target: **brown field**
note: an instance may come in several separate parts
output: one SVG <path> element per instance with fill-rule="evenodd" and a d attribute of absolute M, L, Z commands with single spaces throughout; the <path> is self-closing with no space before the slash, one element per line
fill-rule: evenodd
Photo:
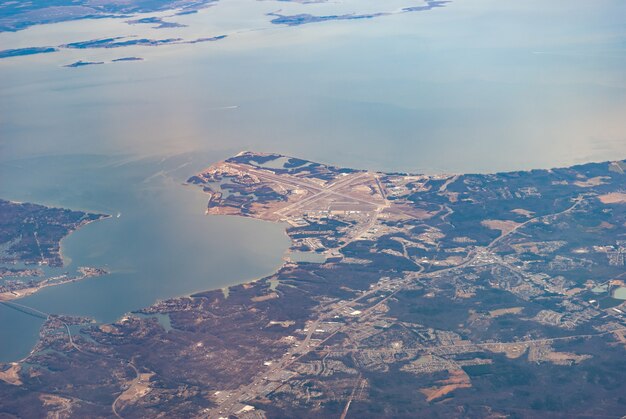
<path fill-rule="evenodd" d="M 626 193 L 618 192 L 612 192 L 614 193 L 610 193 L 603 195 L 601 195 L 598 197 L 602 203 L 607 204 L 617 204 L 626 203 Z"/>
<path fill-rule="evenodd" d="M 213 207 L 207 210 L 207 214 L 212 215 L 242 215 L 241 211 L 239 208 L 224 206 L 220 206 L 222 207 Z"/>
<path fill-rule="evenodd" d="M 462 370 L 454 370 L 449 372 L 450 376 L 448 379 L 440 381 L 442 385 L 441 387 L 432 387 L 421 389 L 419 391 L 426 396 L 426 400 L 430 402 L 441 398 L 457 389 L 464 388 L 469 388 L 472 386 L 468 375 Z"/>
<path fill-rule="evenodd" d="M 21 385 L 22 383 L 19 377 L 19 372 L 21 368 L 19 364 L 13 362 L 10 367 L 6 370 L 0 372 L 0 380 L 12 385 Z"/>
<path fill-rule="evenodd" d="M 531 346 L 528 353 L 528 362 L 547 361 L 557 365 L 567 365 L 578 364 L 591 357 L 591 355 L 583 354 L 578 354 L 567 352 L 561 352 L 553 351 L 550 345 L 540 345 Z"/>
<path fill-rule="evenodd" d="M 572 296 L 577 294 L 585 290 L 582 288 L 573 288 L 571 289 L 566 291 L 565 294 L 569 296 Z"/>
<path fill-rule="evenodd" d="M 451 203 L 455 203 L 458 202 L 458 196 L 459 194 L 455 192 L 448 192 L 444 194 L 446 195 Z"/>
<path fill-rule="evenodd" d="M 491 318 L 495 318 L 506 314 L 516 314 L 520 313 L 523 309 L 523 307 L 511 307 L 513 308 L 508 308 L 493 310 L 489 312 Z"/>
<path fill-rule="evenodd" d="M 455 293 L 455 298 L 459 298 L 463 299 L 475 297 L 473 296 L 477 295 L 473 292 L 465 292 L 457 290 Z"/>
<path fill-rule="evenodd" d="M 615 337 L 618 341 L 626 346 L 626 331 L 624 330 L 617 330 L 613 332 L 613 333 Z"/>
<path fill-rule="evenodd" d="M 564 352 L 550 352 L 546 357 L 547 360 L 555 364 L 560 365 L 569 365 L 572 363 L 577 364 L 591 357 L 590 355 L 580 355 L 572 353 Z"/>
<path fill-rule="evenodd" d="M 492 347 L 487 348 L 493 352 L 504 353 L 507 358 L 511 359 L 515 359 L 520 357 L 525 354 L 529 347 L 529 345 L 524 343 L 509 344 L 505 343 L 503 344 L 495 345 Z"/>
<path fill-rule="evenodd" d="M 71 400 L 66 398 L 50 394 L 41 394 L 39 397 L 48 411 L 56 411 L 52 417 L 59 417 L 59 413 L 63 411 L 67 412 L 71 407 Z"/>
<path fill-rule="evenodd" d="M 265 295 L 261 296 L 253 297 L 250 299 L 254 302 L 261 302 L 277 298 L 279 297 L 277 293 L 272 293 Z"/>
<path fill-rule="evenodd" d="M 462 263 L 463 259 L 463 257 L 459 256 L 450 256 L 448 258 L 436 261 L 436 265 L 441 266 L 453 266 Z"/>
<path fill-rule="evenodd" d="M 120 330 L 116 327 L 109 325 L 102 325 L 98 328 L 103 332 L 109 334 L 114 334 L 119 335 L 121 334 Z"/>
<path fill-rule="evenodd" d="M 432 218 L 437 212 L 430 212 L 420 208 L 416 208 L 409 205 L 399 204 L 394 203 L 393 205 L 385 209 L 385 214 L 391 214 L 399 216 L 398 219 L 404 219 L 408 216 L 415 219 L 424 220 Z"/>
<path fill-rule="evenodd" d="M 41 289 L 38 287 L 31 287 L 29 288 L 25 288 L 9 292 L 0 293 L 0 301 L 8 301 L 21 298 L 26 297 L 35 293 Z"/>
<path fill-rule="evenodd" d="M 150 384 L 150 380 L 154 373 L 140 373 L 130 384 L 129 388 L 120 395 L 116 401 L 119 403 L 122 408 L 125 404 L 131 403 L 141 398 L 150 392 L 151 389 Z"/>
<path fill-rule="evenodd" d="M 602 221 L 599 225 L 598 227 L 604 229 L 612 229 L 616 227 L 612 224 L 605 221 Z"/>
<path fill-rule="evenodd" d="M 605 184 L 604 180 L 609 178 L 603 176 L 599 176 L 597 177 L 591 178 L 574 182 L 573 184 L 579 187 L 589 187 L 598 186 L 604 184 Z"/>
<path fill-rule="evenodd" d="M 519 223 L 508 220 L 484 220 L 480 223 L 484 226 L 490 229 L 496 230 L 500 230 L 504 234 L 505 234 L 513 230 L 521 224 Z"/>
<path fill-rule="evenodd" d="M 531 218 L 535 212 L 524 209 L 518 208 L 519 209 L 515 209 L 511 210 L 511 212 Z"/>

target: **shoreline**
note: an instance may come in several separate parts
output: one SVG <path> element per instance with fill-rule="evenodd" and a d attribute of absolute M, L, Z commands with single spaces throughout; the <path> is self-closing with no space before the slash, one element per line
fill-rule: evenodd
<path fill-rule="evenodd" d="M 75 282 L 92 277 L 110 273 L 106 269 L 89 267 L 78 267 L 71 276 L 66 273 L 61 273 L 55 276 L 50 272 L 43 274 L 44 278 L 39 281 L 31 279 L 30 281 L 6 280 L 0 285 L 0 302 L 16 300 L 30 296 L 45 288 Z M 112 218 L 112 215 L 80 210 L 83 219 L 77 221 L 76 225 L 69 225 L 64 235 L 56 243 L 59 249 L 50 249 L 48 255 L 37 263 L 25 261 L 19 255 L 15 261 L 27 266 L 45 266 L 53 270 L 65 268 L 73 261 L 63 253 L 63 241 L 78 230 L 94 222 Z M 58 206 L 50 206 L 42 204 L 10 200 L 5 201 L 11 204 L 19 206 L 28 205 L 45 208 L 46 211 L 75 211 Z"/>
<path fill-rule="evenodd" d="M 13 290 L 0 292 L 0 303 L 3 302 L 16 300 L 27 297 L 36 293 L 45 288 L 68 284 L 84 280 L 85 279 L 102 276 L 109 274 L 110 272 L 104 269 L 100 268 L 81 267 L 78 270 L 81 275 L 64 278 L 53 277 L 44 279 L 45 280 L 40 281 L 40 285 Z"/>

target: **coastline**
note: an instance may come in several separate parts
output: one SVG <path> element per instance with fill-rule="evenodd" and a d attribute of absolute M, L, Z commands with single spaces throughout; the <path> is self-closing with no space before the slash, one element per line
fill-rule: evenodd
<path fill-rule="evenodd" d="M 37 286 L 28 287 L 2 292 L 0 292 L 0 303 L 20 299 L 34 294 L 45 288 L 67 284 L 80 281 L 86 279 L 105 275 L 109 273 L 107 270 L 98 268 L 81 267 L 78 269 L 80 274 L 81 275 L 63 278 L 56 277 L 48 278 L 38 282 Z"/>
<path fill-rule="evenodd" d="M 114 404 L 101 403 L 102 415 L 139 409 L 145 417 L 156 413 L 153 403 L 142 396 L 125 399 L 126 390 L 137 383 L 142 374 L 152 374 L 144 389 L 151 399 L 168 400 L 179 391 L 178 382 L 193 382 L 192 395 L 174 405 L 188 416 L 198 415 L 194 394 L 205 394 L 214 404 L 201 411 L 215 417 L 254 408 L 268 413 L 293 411 L 294 404 L 274 392 L 279 388 L 293 388 L 299 398 L 302 376 L 319 386 L 329 382 L 349 395 L 355 381 L 367 380 L 379 391 L 391 391 L 372 380 L 381 365 L 394 365 L 425 397 L 427 404 L 446 395 L 451 387 L 437 377 L 424 381 L 422 366 L 442 368 L 430 355 L 436 353 L 446 360 L 446 370 L 456 389 L 480 387 L 480 380 L 471 373 L 476 365 L 506 366 L 521 354 L 520 349 L 537 348 L 523 368 L 531 368 L 540 360 L 547 378 L 567 362 L 595 366 L 609 353 L 612 334 L 624 332 L 615 322 L 622 313 L 607 295 L 593 295 L 603 306 L 594 305 L 588 292 L 596 282 L 558 279 L 565 262 L 588 276 L 598 276 L 597 265 L 608 278 L 622 272 L 605 254 L 621 233 L 615 226 L 626 222 L 622 211 L 603 211 L 626 202 L 601 198 L 623 187 L 623 161 L 560 169 L 505 173 L 501 175 L 421 176 L 340 168 L 283 156 L 249 153 L 218 162 L 192 178 L 211 197 L 207 215 L 234 215 L 281 224 L 291 242 L 278 269 L 240 284 L 157 301 L 112 322 L 94 323 L 90 318 L 50 315 L 41 329 L 39 341 L 20 365 L 38 364 L 47 368 L 40 383 L 70 383 L 87 369 L 107 371 L 114 383 L 109 392 Z M 586 257 L 592 262 L 575 265 L 579 247 L 558 247 L 538 265 L 545 275 L 537 276 L 522 254 L 543 255 L 556 241 L 545 241 L 545 224 L 552 227 L 563 241 L 584 229 Z M 506 314 L 508 320 L 538 333 L 535 339 L 504 331 L 485 335 L 485 323 Z M 309 373 L 311 361 L 321 350 L 330 350 L 337 377 Z M 299 252 L 333 255 L 322 263 L 287 261 Z M 592 353 L 576 346 L 580 337 L 605 341 L 609 346 L 595 345 Z M 497 282 L 504 268 L 523 276 L 518 282 Z M 447 305 L 455 318 L 433 317 L 431 313 Z M 471 403 L 475 393 L 456 391 L 454 397 Z M 386 397 L 358 399 L 385 408 Z M 8 380 L 28 376 L 14 367 Z M 557 303 L 568 308 L 560 314 L 549 310 Z M 47 389 L 38 383 L 28 384 L 30 392 Z M 429 311 L 407 311 L 407 306 L 426 306 Z M 334 392 L 323 391 L 319 397 L 331 402 Z M 457 352 L 448 353 L 452 344 L 462 356 L 462 365 L 457 364 Z M 389 348 L 407 355 L 389 358 Z M 598 395 L 604 399 L 618 393 L 617 389 Z M 480 313 L 482 322 L 458 323 L 476 317 Z M 48 314 L 32 308 L 34 315 L 45 319 Z M 125 375 L 129 364 L 137 377 Z M 508 298 L 484 299 L 489 293 Z M 411 333 L 398 335 L 408 323 Z M 60 370 L 69 357 L 73 365 Z M 554 343 L 572 345 L 565 351 Z M 543 247 L 528 247 L 528 240 Z M 160 348 L 158 356 L 153 353 L 154 344 Z M 319 412 L 333 413 L 332 406 Z M 263 248 L 264 239 L 253 243 Z M 101 356 L 82 357 L 82 352 Z M 592 215 L 593 222 L 580 223 Z M 102 391 L 96 382 L 93 391 Z"/>
<path fill-rule="evenodd" d="M 109 273 L 106 269 L 87 267 L 77 267 L 75 274 L 61 273 L 55 276 L 52 272 L 48 272 L 43 279 L 26 281 L 8 280 L 3 281 L 0 287 L 0 302 L 12 301 L 30 296 L 45 288 L 80 281 L 92 277 L 104 275 Z M 83 219 L 73 225 L 69 226 L 62 237 L 57 242 L 58 249 L 50 249 L 48 255 L 37 263 L 40 266 L 46 266 L 50 268 L 57 269 L 63 268 L 71 264 L 72 260 L 63 253 L 63 241 L 72 234 L 91 223 L 113 217 L 108 214 L 102 214 L 85 211 L 81 211 Z M 29 205 L 43 208 L 47 211 L 70 211 L 66 209 L 56 206 L 49 206 L 40 204 L 36 204 L 12 200 L 5 200 L 10 204 L 19 206 L 24 205 Z M 16 260 L 28 265 L 33 263 L 32 262 L 20 260 Z M 37 231 L 35 231 L 35 237 L 37 237 Z"/>

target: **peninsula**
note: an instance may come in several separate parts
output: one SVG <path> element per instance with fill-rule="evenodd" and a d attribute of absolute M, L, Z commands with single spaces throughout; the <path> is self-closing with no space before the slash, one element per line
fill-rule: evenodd
<path fill-rule="evenodd" d="M 321 263 L 287 261 L 275 274 L 253 282 L 159 302 L 112 324 L 96 325 L 80 319 L 50 317 L 43 328 L 37 349 L 23 363 L 0 366 L 0 411 L 16 416 L 38 417 L 55 412 L 60 417 L 287 417 L 415 417 L 476 418 L 480 417 L 561 418 L 576 416 L 620 418 L 625 410 L 626 326 L 624 292 L 626 241 L 626 161 L 593 163 L 566 168 L 491 174 L 435 175 L 378 172 L 341 168 L 276 154 L 244 152 L 207 168 L 188 180 L 207 194 L 207 214 L 241 216 L 285 223 L 293 251 L 323 255 Z M 83 325 L 81 334 L 66 334 L 67 324 Z M 169 322 L 165 328 L 158 316 L 166 316 Z"/>
<path fill-rule="evenodd" d="M 43 288 L 75 281 L 105 274 L 106 270 L 99 268 L 81 267 L 75 276 L 64 273 L 47 278 L 41 267 L 63 268 L 63 260 L 60 249 L 60 241 L 72 232 L 89 223 L 106 218 L 108 215 L 82 212 L 58 208 L 52 208 L 41 205 L 0 200 L 0 301 L 12 300 L 32 294 Z"/>

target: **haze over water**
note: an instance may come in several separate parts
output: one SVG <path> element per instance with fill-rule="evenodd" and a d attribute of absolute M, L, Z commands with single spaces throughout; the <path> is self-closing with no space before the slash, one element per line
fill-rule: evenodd
<path fill-rule="evenodd" d="M 52 45 L 119 34 L 187 38 L 230 34 L 224 41 L 194 45 L 70 51 L 0 61 L 0 197 L 122 215 L 87 226 L 64 241 L 64 254 L 71 260 L 68 270 L 83 265 L 108 267 L 113 274 L 51 289 L 19 301 L 45 311 L 93 316 L 99 321 L 113 321 L 126 312 L 149 305 L 156 300 L 219 287 L 269 274 L 279 265 L 288 243 L 281 226 L 237 218 L 203 216 L 206 198 L 194 188 L 180 186 L 185 179 L 208 164 L 244 149 L 277 152 L 345 166 L 395 171 L 438 172 L 503 171 L 626 158 L 626 33 L 626 3 L 620 0 L 550 1 L 455 0 L 442 9 L 359 21 L 328 22 L 287 28 L 271 25 L 264 13 L 282 8 L 284 13 L 302 10 L 303 5 L 245 0 L 224 0 L 216 6 L 175 20 L 191 25 L 187 28 L 156 31 L 110 19 L 38 26 L 15 34 L 0 34 L 0 48 Z M 25 356 L 35 342 L 40 321 L 0 306 L 0 362 Z M 68 69 L 61 66 L 80 59 L 107 60 L 124 56 L 140 56 L 146 61 Z M 343 12 L 339 4 L 306 5 L 311 14 Z M 367 1 L 361 6 L 370 11 L 393 6 Z"/>

